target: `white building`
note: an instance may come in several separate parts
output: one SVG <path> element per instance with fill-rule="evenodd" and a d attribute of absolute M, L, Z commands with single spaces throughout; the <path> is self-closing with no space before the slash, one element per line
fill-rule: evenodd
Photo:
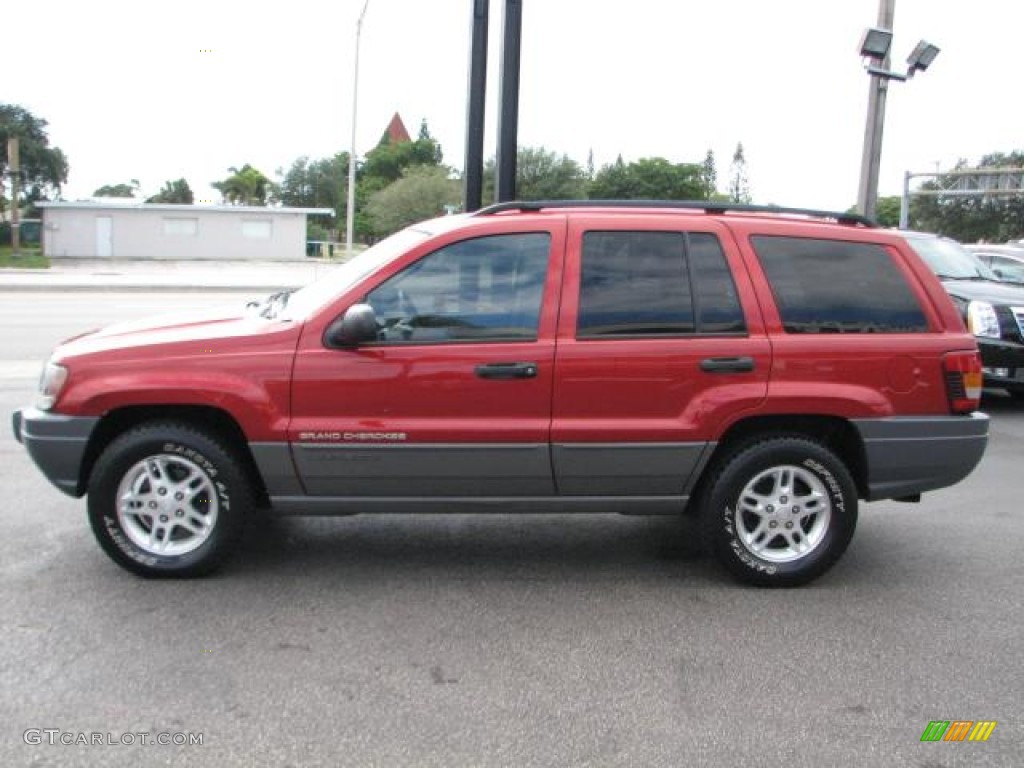
<path fill-rule="evenodd" d="M 107 201 L 85 202 L 46 202 L 37 204 L 43 211 L 43 254 L 51 258 L 227 260 L 302 260 L 306 253 L 306 215 L 334 215 L 331 209 L 159 204 Z"/>

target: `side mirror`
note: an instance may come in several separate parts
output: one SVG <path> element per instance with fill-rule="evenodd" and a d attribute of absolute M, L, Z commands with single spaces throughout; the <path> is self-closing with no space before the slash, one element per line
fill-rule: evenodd
<path fill-rule="evenodd" d="M 369 304 L 355 304 L 348 308 L 344 315 L 332 322 L 328 327 L 325 333 L 325 340 L 328 346 L 345 348 L 358 346 L 365 343 L 376 341 L 378 337 L 378 327 L 374 309 Z"/>
<path fill-rule="evenodd" d="M 1004 279 L 1006 276 L 1002 270 L 998 268 L 993 268 L 993 271 L 995 275 L 1001 279 Z"/>

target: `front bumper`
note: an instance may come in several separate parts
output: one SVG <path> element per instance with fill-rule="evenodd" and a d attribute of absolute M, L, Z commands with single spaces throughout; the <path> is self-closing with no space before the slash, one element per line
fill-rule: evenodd
<path fill-rule="evenodd" d="M 1016 391 L 1024 391 L 1024 364 L 1019 367 L 983 367 L 984 381 L 985 386 L 1001 388 Z"/>
<path fill-rule="evenodd" d="M 15 438 L 25 446 L 30 456 L 49 481 L 63 492 L 75 497 L 83 496 L 85 489 L 81 474 L 82 462 L 90 436 L 99 419 L 94 417 L 78 417 L 49 413 L 33 408 L 15 411 L 11 418 Z"/>
<path fill-rule="evenodd" d="M 1011 340 L 982 337 L 976 337 L 983 367 L 987 368 L 1024 369 L 1024 344 Z"/>

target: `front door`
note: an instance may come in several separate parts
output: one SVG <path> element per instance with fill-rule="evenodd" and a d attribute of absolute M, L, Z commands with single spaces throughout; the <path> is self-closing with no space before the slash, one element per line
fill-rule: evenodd
<path fill-rule="evenodd" d="M 296 358 L 289 434 L 296 466 L 308 494 L 320 496 L 389 497 L 543 496 L 554 493 L 549 444 L 557 303 L 564 236 L 556 221 L 548 231 L 522 231 L 457 240 L 431 251 L 370 289 L 362 300 L 374 307 L 379 327 L 378 341 L 352 349 L 328 349 L 320 339 L 304 338 Z"/>

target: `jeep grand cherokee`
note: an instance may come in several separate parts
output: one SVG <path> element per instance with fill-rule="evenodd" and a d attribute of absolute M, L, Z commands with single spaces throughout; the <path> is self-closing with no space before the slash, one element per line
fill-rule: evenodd
<path fill-rule="evenodd" d="M 769 586 L 801 585 L 827 571 L 844 552 L 856 526 L 859 500 L 917 500 L 922 493 L 957 483 L 972 471 L 986 448 L 988 420 L 978 412 L 982 373 L 976 344 L 940 283 L 901 235 L 844 214 L 699 203 L 557 203 L 510 203 L 417 224 L 371 248 L 316 284 L 249 309 L 119 325 L 61 343 L 46 364 L 35 405 L 14 414 L 14 431 L 45 475 L 68 495 L 88 495 L 89 520 L 100 545 L 118 564 L 141 575 L 199 575 L 218 567 L 233 550 L 244 521 L 260 506 L 285 514 L 348 514 L 368 512 L 571 511 L 698 515 L 709 546 L 723 565 L 745 582 Z"/>

